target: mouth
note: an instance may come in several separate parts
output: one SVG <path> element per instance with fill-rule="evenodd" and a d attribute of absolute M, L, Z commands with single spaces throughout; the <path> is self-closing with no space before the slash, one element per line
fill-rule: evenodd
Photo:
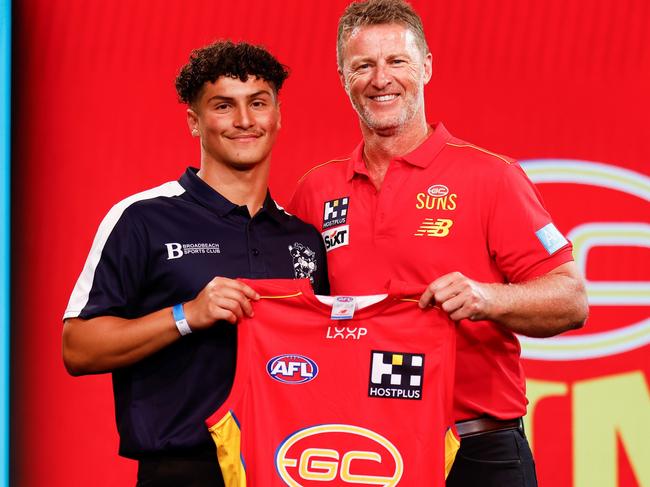
<path fill-rule="evenodd" d="M 377 95 L 368 97 L 372 100 L 376 102 L 383 103 L 391 102 L 399 97 L 399 94 L 384 94 L 380 95 Z"/>
<path fill-rule="evenodd" d="M 263 134 L 255 133 L 241 133 L 243 134 L 232 135 L 228 135 L 227 138 L 234 141 L 239 142 L 247 142 L 254 141 L 261 137 L 262 135 Z"/>

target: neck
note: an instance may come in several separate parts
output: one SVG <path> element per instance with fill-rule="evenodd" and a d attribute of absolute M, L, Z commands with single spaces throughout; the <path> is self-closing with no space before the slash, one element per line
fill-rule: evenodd
<path fill-rule="evenodd" d="M 362 123 L 361 128 L 364 140 L 363 158 L 374 186 L 379 190 L 390 165 L 391 160 L 409 153 L 424 142 L 432 130 L 427 124 L 425 118 L 419 118 L 399 128 L 383 130 L 372 129 Z"/>
<path fill-rule="evenodd" d="M 227 199 L 238 206 L 247 206 L 250 215 L 254 216 L 262 206 L 268 190 L 269 160 L 248 168 L 239 169 L 211 160 L 202 157 L 201 167 L 198 174 L 201 179 Z"/>

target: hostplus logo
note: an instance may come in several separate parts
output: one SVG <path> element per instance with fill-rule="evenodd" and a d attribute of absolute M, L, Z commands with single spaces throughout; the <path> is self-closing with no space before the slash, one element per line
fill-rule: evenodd
<path fill-rule="evenodd" d="M 378 351 L 371 351 L 371 357 L 370 378 L 368 395 L 372 397 L 421 400 L 422 394 L 424 367 L 424 354 L 415 354 L 398 352 Z"/>
<path fill-rule="evenodd" d="M 324 202 L 323 225 L 323 230 L 334 226 L 341 225 L 346 223 L 349 204 L 349 197 L 344 197 L 333 200 Z"/>

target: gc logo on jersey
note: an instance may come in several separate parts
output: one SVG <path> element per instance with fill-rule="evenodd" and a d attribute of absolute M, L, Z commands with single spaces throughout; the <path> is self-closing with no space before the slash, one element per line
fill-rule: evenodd
<path fill-rule="evenodd" d="M 402 399 L 420 400 L 422 396 L 422 386 L 424 371 L 424 355 L 397 352 L 377 351 L 371 351 L 371 357 L 370 378 L 368 394 L 371 397 L 393 398 Z"/>
<path fill-rule="evenodd" d="M 277 356 L 269 360 L 266 367 L 268 373 L 270 377 L 277 381 L 288 384 L 300 384 L 308 382 L 316 378 L 318 371 L 318 366 L 313 360 L 305 356 L 290 354 Z"/>
<path fill-rule="evenodd" d="M 286 484 L 292 487 L 300 487 L 317 482 L 321 485 L 374 485 L 386 487 L 395 487 L 402 477 L 404 469 L 402 456 L 395 446 L 385 437 L 369 429 L 347 424 L 325 424 L 310 427 L 296 431 L 284 440 L 276 450 L 275 463 L 277 473 Z"/>
<path fill-rule="evenodd" d="M 321 228 L 325 229 L 334 226 L 345 224 L 349 205 L 349 197 L 344 197 L 333 200 L 324 202 L 323 227 Z"/>

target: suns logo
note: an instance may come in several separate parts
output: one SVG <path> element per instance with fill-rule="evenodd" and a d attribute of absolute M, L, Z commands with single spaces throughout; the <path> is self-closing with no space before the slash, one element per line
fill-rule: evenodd
<path fill-rule="evenodd" d="M 369 429 L 347 424 L 325 424 L 305 428 L 295 432 L 284 440 L 277 448 L 275 460 L 277 473 L 286 484 L 292 487 L 301 487 L 307 482 L 320 482 L 324 485 L 363 485 L 372 485 L 391 487 L 397 486 L 404 472 L 404 463 L 400 452 L 387 438 Z"/>

